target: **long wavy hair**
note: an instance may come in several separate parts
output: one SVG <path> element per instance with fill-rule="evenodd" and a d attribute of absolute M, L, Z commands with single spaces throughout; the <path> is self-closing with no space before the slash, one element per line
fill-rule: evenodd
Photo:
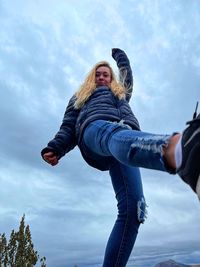
<path fill-rule="evenodd" d="M 96 71 L 99 67 L 104 66 L 109 68 L 111 73 L 111 81 L 110 86 L 109 86 L 114 95 L 121 99 L 125 98 L 125 89 L 122 83 L 118 81 L 117 80 L 113 70 L 110 65 L 107 61 L 101 61 L 94 65 L 94 66 L 88 74 L 85 80 L 82 84 L 79 89 L 75 94 L 76 96 L 76 100 L 74 105 L 76 109 L 80 109 L 92 94 L 95 90 L 96 88 L 95 77 L 96 79 Z"/>

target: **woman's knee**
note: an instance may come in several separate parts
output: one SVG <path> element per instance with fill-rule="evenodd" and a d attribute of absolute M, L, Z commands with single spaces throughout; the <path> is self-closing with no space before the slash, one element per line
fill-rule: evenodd
<path fill-rule="evenodd" d="M 144 222 L 147 217 L 147 205 L 145 200 L 143 196 L 137 199 L 133 196 L 131 199 L 130 195 L 127 200 L 125 197 L 118 203 L 118 218 L 123 219 L 129 221 L 133 221 L 141 223 L 145 223 Z"/>

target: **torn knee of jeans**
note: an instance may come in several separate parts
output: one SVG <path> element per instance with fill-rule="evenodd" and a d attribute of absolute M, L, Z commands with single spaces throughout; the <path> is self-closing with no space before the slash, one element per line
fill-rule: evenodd
<path fill-rule="evenodd" d="M 131 126 L 128 125 L 128 123 L 127 125 L 123 119 L 118 122 L 119 121 L 109 121 L 110 123 L 115 124 L 122 127 L 123 128 L 127 129 L 132 130 Z"/>
<path fill-rule="evenodd" d="M 147 217 L 147 205 L 145 200 L 143 196 L 141 199 L 141 200 L 138 201 L 137 206 L 137 212 L 138 220 L 140 223 L 144 223 L 144 222 Z"/>

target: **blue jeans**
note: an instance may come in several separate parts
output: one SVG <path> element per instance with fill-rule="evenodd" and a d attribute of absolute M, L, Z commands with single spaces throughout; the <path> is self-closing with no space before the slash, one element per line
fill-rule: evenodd
<path fill-rule="evenodd" d="M 133 130 L 128 126 L 122 123 L 118 123 L 101 120 L 97 120 L 88 125 L 84 132 L 83 140 L 85 144 L 89 149 L 98 154 L 104 156 L 112 156 L 116 159 L 115 163 L 111 166 L 109 171 L 116 196 L 118 209 L 118 216 L 108 241 L 105 253 L 103 267 L 125 267 L 134 245 L 137 236 L 139 225 L 144 222 L 146 215 L 146 205 L 143 193 L 142 183 L 139 168 L 137 167 L 142 167 L 166 171 L 162 155 L 162 146 L 167 145 L 170 135 L 156 135 Z"/>

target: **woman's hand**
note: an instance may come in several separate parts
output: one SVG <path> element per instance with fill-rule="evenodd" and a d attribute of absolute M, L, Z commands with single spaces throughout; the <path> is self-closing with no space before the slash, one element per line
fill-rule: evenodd
<path fill-rule="evenodd" d="M 122 49 L 118 48 L 112 48 L 111 53 L 111 54 L 114 59 L 115 56 L 116 51 L 117 52 L 121 52 L 125 53 Z"/>
<path fill-rule="evenodd" d="M 120 50 L 117 48 L 112 48 L 111 53 L 112 56 L 114 56 L 114 54 L 118 51 L 116 50 Z"/>
<path fill-rule="evenodd" d="M 58 162 L 58 157 L 53 153 L 55 152 L 48 152 L 44 154 L 43 157 L 44 160 L 51 165 L 54 166 L 57 164 L 58 164 L 59 160 Z"/>

